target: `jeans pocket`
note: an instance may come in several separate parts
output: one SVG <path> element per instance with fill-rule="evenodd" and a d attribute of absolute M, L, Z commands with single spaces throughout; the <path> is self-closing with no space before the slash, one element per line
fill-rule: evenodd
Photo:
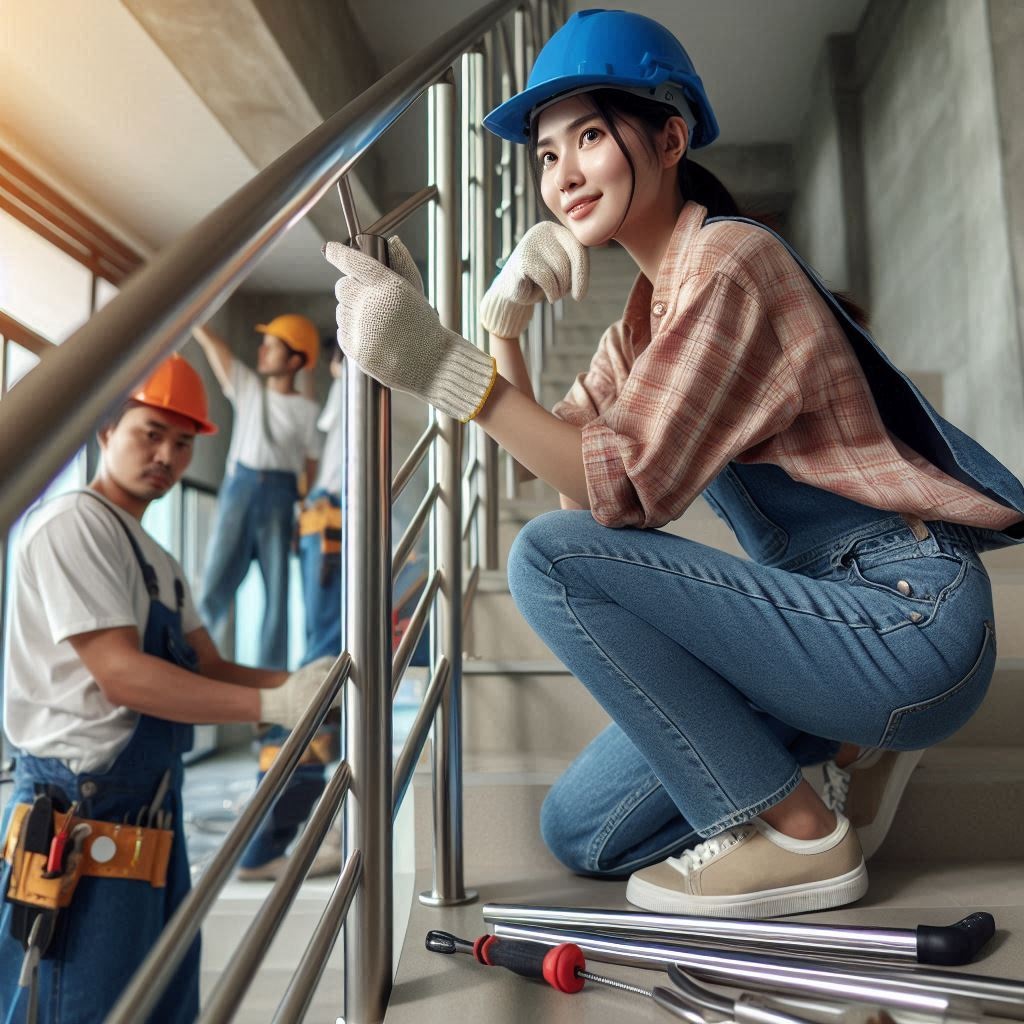
<path fill-rule="evenodd" d="M 942 741 L 957 731 L 971 718 L 983 701 L 994 671 L 996 656 L 993 624 L 986 620 L 979 654 L 966 675 L 945 691 L 927 700 L 897 708 L 890 715 L 884 735 L 878 745 L 885 748 L 900 750 L 920 749 Z"/>
<path fill-rule="evenodd" d="M 852 582 L 882 592 L 907 603 L 910 610 L 915 606 L 933 606 L 962 582 L 970 565 L 965 558 L 944 554 L 936 555 L 904 557 L 891 560 L 881 560 L 876 557 L 867 559 L 854 556 L 849 562 Z M 919 612 L 927 611 L 925 607 L 918 607 Z"/>

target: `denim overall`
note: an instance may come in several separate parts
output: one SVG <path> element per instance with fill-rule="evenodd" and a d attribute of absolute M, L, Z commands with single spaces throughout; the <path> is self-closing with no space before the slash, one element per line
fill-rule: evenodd
<path fill-rule="evenodd" d="M 130 741 L 107 771 L 75 774 L 59 759 L 19 755 L 16 761 L 14 789 L 1 832 L 5 835 L 11 808 L 18 803 L 32 803 L 38 786 L 48 786 L 80 804 L 77 814 L 84 818 L 133 824 L 140 809 L 149 806 L 165 771 L 171 770 L 171 784 L 160 808 L 173 814 L 174 839 L 164 888 L 152 888 L 147 881 L 82 877 L 69 907 L 59 911 L 54 937 L 39 967 L 39 1024 L 97 1024 L 105 1017 L 191 887 L 183 825 L 181 755 L 192 748 L 194 727 L 140 714 Z M 131 544 L 151 597 L 142 650 L 193 672 L 198 668 L 195 652 L 185 641 L 181 626 L 184 586 L 176 579 L 177 608 L 172 609 L 158 600 L 157 575 L 123 522 L 115 515 Z M 11 904 L 0 903 L 0 1020 L 5 1024 L 23 1024 L 27 1010 L 29 990 L 17 986 L 24 955 L 22 944 L 10 935 Z M 186 1024 L 197 1017 L 200 944 L 198 936 L 149 1019 L 150 1024 Z M 0 891 L 6 891 L 10 865 L 0 861 Z"/>
<path fill-rule="evenodd" d="M 931 746 L 961 728 L 983 700 L 996 660 L 991 586 L 977 552 L 1023 541 L 1019 525 L 1006 533 L 939 522 L 917 523 L 796 481 L 776 465 L 729 463 L 703 494 L 734 531 L 749 560 L 658 530 L 603 528 L 585 511 L 558 511 L 536 518 L 521 531 L 509 556 L 509 584 L 519 608 L 540 637 L 601 704 L 614 721 L 588 745 L 553 787 L 541 812 L 541 830 L 552 852 L 573 871 L 598 876 L 622 876 L 750 819 L 786 797 L 801 782 L 801 766 L 829 759 L 842 741 L 902 750 Z M 888 429 L 945 473 L 1024 515 L 1024 486 L 979 444 L 942 418 L 841 307 L 816 274 L 787 246 L 845 329 Z"/>

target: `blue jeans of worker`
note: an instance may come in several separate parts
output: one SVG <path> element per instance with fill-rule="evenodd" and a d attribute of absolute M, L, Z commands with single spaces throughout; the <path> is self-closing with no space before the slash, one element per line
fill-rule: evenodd
<path fill-rule="evenodd" d="M 749 819 L 784 799 L 801 781 L 800 766 L 828 758 L 840 740 L 901 750 L 921 748 L 942 740 L 962 726 L 981 703 L 992 675 L 995 653 L 991 587 L 981 562 L 956 529 L 937 522 L 923 542 L 898 517 L 776 569 L 656 530 L 606 529 L 583 510 L 544 514 L 522 529 L 509 556 L 509 582 L 517 604 L 534 630 L 602 705 L 615 723 L 593 740 L 551 790 L 542 810 L 542 834 L 554 854 L 573 870 L 592 875 L 621 876 Z"/>
<path fill-rule="evenodd" d="M 298 497 L 295 474 L 283 471 L 257 471 L 238 463 L 225 481 L 219 494 L 212 537 L 209 542 L 203 580 L 200 613 L 208 629 L 217 638 L 236 592 L 246 575 L 253 560 L 257 560 L 264 583 L 265 611 L 259 638 L 259 667 L 270 669 L 288 668 L 288 594 L 289 560 L 294 527 L 294 505 Z"/>

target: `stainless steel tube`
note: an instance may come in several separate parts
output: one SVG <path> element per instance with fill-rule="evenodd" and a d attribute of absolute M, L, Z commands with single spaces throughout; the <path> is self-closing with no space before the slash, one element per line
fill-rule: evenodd
<path fill-rule="evenodd" d="M 462 608 L 461 477 L 463 426 L 451 417 L 438 415 L 442 443 L 434 447 L 435 482 L 440 486 L 432 540 L 433 566 L 441 570 L 442 582 L 437 604 L 438 618 L 433 637 L 432 656 L 435 672 L 443 656 L 451 663 L 450 678 L 439 705 L 434 724 L 433 767 L 434 867 L 432 891 L 420 895 L 421 901 L 430 905 L 454 905 L 477 897 L 464 889 L 462 853 L 462 769 L 461 724 Z M 450 76 L 430 89 L 431 176 L 439 191 L 439 201 L 432 209 L 430 237 L 436 286 L 435 302 L 442 325 L 455 330 L 461 330 L 461 274 L 457 157 L 456 153 L 458 106 L 454 78 Z"/>
<path fill-rule="evenodd" d="M 402 750 L 396 762 L 393 779 L 393 818 L 397 815 L 424 745 L 439 702 L 450 677 L 450 664 L 446 658 L 442 658 L 433 674 L 423 698 L 421 705 Z"/>
<path fill-rule="evenodd" d="M 361 850 L 365 870 L 345 923 L 344 1018 L 348 1024 L 377 1024 L 384 1019 L 392 982 L 392 862 L 391 547 L 391 446 L 390 391 L 351 365 L 347 375 L 347 432 L 345 564 L 345 637 L 353 659 L 352 677 L 346 692 L 344 720 L 347 758 L 352 768 L 353 787 L 345 806 L 344 842 L 346 859 Z M 377 236 L 357 235 L 361 250 L 387 263 L 386 242 Z"/>
<path fill-rule="evenodd" d="M 637 937 L 655 937 L 702 944 L 709 940 L 721 945 L 770 948 L 781 952 L 806 951 L 817 954 L 824 950 L 854 953 L 900 963 L 914 963 L 917 957 L 917 937 L 912 930 L 805 924 L 800 922 L 732 920 L 682 915 L 669 915 L 624 911 L 498 904 L 484 904 L 483 922 L 531 925 L 540 927 L 606 933 L 610 932 Z"/>
<path fill-rule="evenodd" d="M 671 963 L 677 964 L 690 975 L 712 983 L 781 995 L 880 1004 L 893 1009 L 938 1016 L 952 1012 L 959 1018 L 975 1019 L 983 1014 L 1024 1021 L 1024 984 L 1018 981 L 942 971 L 872 965 L 858 968 L 775 956 L 703 949 L 629 938 L 607 939 L 585 932 L 555 930 L 498 923 L 492 931 L 498 936 L 556 945 L 563 942 L 574 942 L 593 960 L 659 969 Z"/>
<path fill-rule="evenodd" d="M 392 665 L 392 699 L 394 699 L 412 656 L 428 622 L 429 613 L 441 581 L 440 573 L 435 571 L 431 576 L 419 599 L 393 658 Z"/>
<path fill-rule="evenodd" d="M 105 1024 L 133 1024 L 146 1018 L 160 998 L 199 930 L 204 919 L 243 853 L 250 839 L 287 782 L 350 672 L 352 658 L 344 652 L 331 668 L 312 703 L 284 743 L 278 756 L 195 887 L 188 894 L 163 931 L 160 938 L 133 977 L 105 1020 Z"/>
<path fill-rule="evenodd" d="M 430 445 L 437 436 L 438 432 L 436 423 L 432 422 L 417 441 L 409 455 L 395 476 L 392 485 L 392 502 L 396 500 L 404 490 L 427 454 Z"/>
<path fill-rule="evenodd" d="M 432 186 L 427 186 L 410 196 L 393 209 L 367 227 L 366 233 L 386 236 L 397 228 L 416 211 L 436 199 L 436 189 Z M 347 242 L 351 243 L 351 237 Z"/>
<path fill-rule="evenodd" d="M 289 858 L 284 870 L 261 907 L 233 956 L 229 966 L 220 977 L 213 992 L 203 1006 L 199 1024 L 225 1024 L 234 1019 L 240 1005 L 296 895 L 326 833 L 349 789 L 351 774 L 348 763 L 342 762 L 331 778 Z"/>
<path fill-rule="evenodd" d="M 392 577 L 392 582 L 396 581 L 405 563 L 420 537 L 426 525 L 430 514 L 437 504 L 440 491 L 438 485 L 434 484 L 421 501 L 408 526 L 400 539 L 393 556 L 391 573 Z"/>
<path fill-rule="evenodd" d="M 301 965 L 294 975 L 273 1019 L 273 1024 L 298 1024 L 305 1019 L 305 1014 L 338 936 L 342 923 L 346 918 L 362 875 L 363 858 L 359 851 L 353 851 L 349 857 L 301 960 Z M 345 1021 L 353 1021 L 352 1017 L 346 1014 Z M 390 961 L 387 968 L 390 974 Z"/>
<path fill-rule="evenodd" d="M 205 319 L 243 280 L 275 242 L 319 201 L 362 155 L 417 99 L 425 87 L 513 7 L 515 0 L 494 0 L 386 75 L 299 142 L 191 229 L 155 255 L 111 303 L 101 309 L 4 398 L 0 412 L 0 481 L 0 533 L 4 532 L 87 439 L 100 420 L 180 342 L 192 325 Z M 54 430 L 53 410 L 60 410 L 61 428 Z"/>

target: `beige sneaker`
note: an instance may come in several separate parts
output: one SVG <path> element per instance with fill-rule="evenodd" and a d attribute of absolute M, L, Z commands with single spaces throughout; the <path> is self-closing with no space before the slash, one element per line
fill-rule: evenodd
<path fill-rule="evenodd" d="M 881 846 L 892 823 L 902 795 L 912 773 L 924 754 L 924 750 L 902 752 L 869 747 L 862 750 L 858 757 L 845 768 L 839 768 L 832 760 L 823 765 L 824 779 L 822 798 L 828 807 L 846 815 L 857 832 L 865 860 L 871 858 Z"/>
<path fill-rule="evenodd" d="M 329 877 L 341 875 L 342 855 L 341 834 L 339 829 L 333 827 L 325 836 L 317 853 L 308 870 L 306 878 Z"/>
<path fill-rule="evenodd" d="M 759 819 L 709 839 L 673 858 L 634 873 L 629 880 L 625 896 L 629 902 L 647 911 L 723 917 L 763 918 L 826 909 L 853 902 L 865 894 L 868 886 L 867 874 L 857 837 L 846 818 L 837 813 L 837 827 L 830 836 L 815 840 L 795 840 L 778 832 Z"/>

